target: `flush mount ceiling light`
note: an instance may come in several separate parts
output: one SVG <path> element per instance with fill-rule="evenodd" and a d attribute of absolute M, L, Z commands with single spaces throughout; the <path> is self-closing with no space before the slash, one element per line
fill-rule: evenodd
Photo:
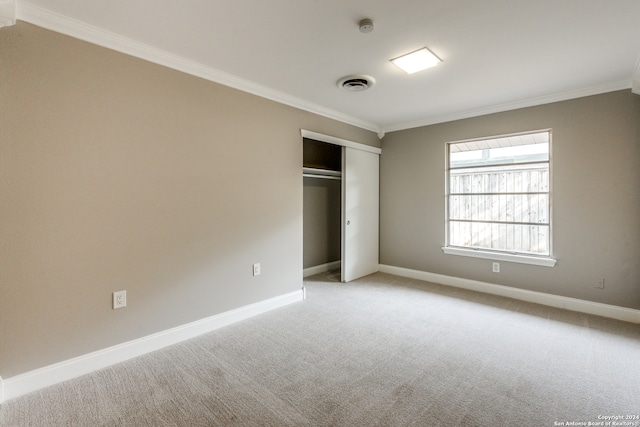
<path fill-rule="evenodd" d="M 410 74 L 435 66 L 442 61 L 430 51 L 426 47 L 391 60 L 392 63 L 407 73 Z"/>

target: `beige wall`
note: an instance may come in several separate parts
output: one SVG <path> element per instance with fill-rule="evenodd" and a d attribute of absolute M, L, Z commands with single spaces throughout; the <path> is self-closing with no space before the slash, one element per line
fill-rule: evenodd
<path fill-rule="evenodd" d="M 381 263 L 385 264 L 627 307 L 640 309 L 640 97 L 628 91 L 612 93 L 391 133 L 384 138 L 381 161 Z M 558 262 L 555 268 L 540 267 L 502 262 L 500 274 L 492 273 L 491 261 L 444 254 L 441 249 L 445 242 L 445 142 L 552 127 L 553 250 Z M 597 279 L 605 277 L 605 289 L 594 289 Z"/>
<path fill-rule="evenodd" d="M 4 378 L 268 298 L 299 290 L 302 283 L 302 128 L 380 147 L 376 134 L 289 107 L 23 23 L 0 30 L 0 375 Z M 127 289 L 128 308 L 111 310 L 111 292 Z M 252 263 L 262 262 L 262 276 L 252 277 Z"/>

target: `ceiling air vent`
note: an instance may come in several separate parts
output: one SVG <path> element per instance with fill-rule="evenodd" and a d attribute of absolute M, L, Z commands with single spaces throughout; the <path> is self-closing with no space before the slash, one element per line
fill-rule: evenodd
<path fill-rule="evenodd" d="M 352 75 L 341 78 L 337 83 L 339 87 L 349 91 L 363 91 L 368 89 L 372 87 L 375 83 L 375 79 L 372 77 L 364 75 Z"/>

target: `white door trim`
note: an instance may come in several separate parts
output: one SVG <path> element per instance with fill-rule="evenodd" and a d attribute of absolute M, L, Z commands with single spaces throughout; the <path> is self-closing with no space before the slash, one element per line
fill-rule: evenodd
<path fill-rule="evenodd" d="M 356 142 L 340 138 L 311 131 L 303 129 L 301 129 L 301 133 L 302 137 L 319 141 L 356 149 L 364 151 L 371 152 L 377 154 L 381 154 L 381 149 L 379 148 Z"/>

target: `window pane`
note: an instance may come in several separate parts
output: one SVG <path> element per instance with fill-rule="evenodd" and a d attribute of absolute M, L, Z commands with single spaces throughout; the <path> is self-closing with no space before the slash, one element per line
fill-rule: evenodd
<path fill-rule="evenodd" d="M 543 224 L 549 224 L 549 194 L 511 194 L 507 195 L 450 195 L 449 218 L 453 220 L 520 222 Z"/>
<path fill-rule="evenodd" d="M 477 222 L 450 221 L 449 237 L 451 246 L 467 247 L 537 255 L 549 255 L 549 225 L 541 225 L 501 224 Z"/>
<path fill-rule="evenodd" d="M 538 133 L 483 140 L 455 143 L 450 144 L 450 167 L 455 168 L 468 166 L 501 165 L 545 161 L 549 161 L 549 132 L 540 132 Z"/>
<path fill-rule="evenodd" d="M 549 192 L 549 167 L 547 162 L 542 164 L 489 166 L 476 168 L 462 169 L 458 169 L 450 171 L 450 193 L 476 193 L 480 192 L 487 193 L 512 192 Z"/>

